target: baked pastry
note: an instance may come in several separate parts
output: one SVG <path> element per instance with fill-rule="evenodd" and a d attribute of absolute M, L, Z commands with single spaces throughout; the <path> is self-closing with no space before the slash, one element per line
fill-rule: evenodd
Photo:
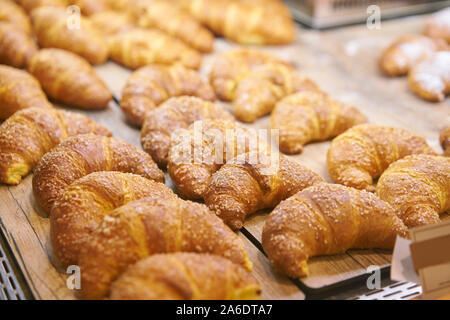
<path fill-rule="evenodd" d="M 98 299 L 108 296 L 111 283 L 115 280 L 131 265 L 142 259 L 154 254 L 180 252 L 207 253 L 222 256 L 243 267 L 250 271 L 252 266 L 241 239 L 224 224 L 213 212 L 209 211 L 205 205 L 179 199 L 175 201 L 160 200 L 157 196 L 146 198 L 131 202 L 113 211 L 103 219 L 81 250 L 79 264 L 81 271 L 81 297 L 86 299 Z"/>
<path fill-rule="evenodd" d="M 213 211 L 231 228 L 235 230 L 242 228 L 245 218 L 256 211 L 269 208 L 273 208 L 283 200 L 308 187 L 324 180 L 318 175 L 297 162 L 279 154 L 268 155 L 263 152 L 243 155 L 229 161 L 213 174 L 204 196 L 205 204 Z"/>
<path fill-rule="evenodd" d="M 411 155 L 391 164 L 387 170 L 380 176 L 377 186 L 377 194 L 381 199 L 390 203 L 396 211 L 398 215 L 408 227 L 413 227 L 431 224 L 440 222 L 439 214 L 445 212 L 450 209 L 450 158 L 440 156 L 424 155 Z"/>
<path fill-rule="evenodd" d="M 75 181 L 67 187 L 55 202 L 50 213 L 50 233 L 53 250 L 64 267 L 77 264 L 80 250 L 88 239 L 91 232 L 95 230 L 99 222 L 111 211 L 131 201 L 153 196 L 165 201 L 174 201 L 178 198 L 171 190 L 161 183 L 150 180 L 134 174 L 110 171 L 92 173 Z"/>
<path fill-rule="evenodd" d="M 48 101 L 38 81 L 30 74 L 24 71 L 7 66 L 0 65 L 0 120 L 5 120 L 17 111 L 23 109 L 32 107 L 51 108 L 52 106 Z"/>
<path fill-rule="evenodd" d="M 111 289 L 110 299 L 115 300 L 256 300 L 261 298 L 261 288 L 257 281 L 247 270 L 225 258 L 207 254 L 185 253 L 174 253 L 170 254 L 158 254 L 142 260 L 130 267 L 112 284 Z"/>
<path fill-rule="evenodd" d="M 404 129 L 388 127 L 375 124 L 361 124 L 348 130 L 334 139 L 328 151 L 327 160 L 328 171 L 332 179 L 337 183 L 352 187 L 369 191 L 375 191 L 373 184 L 373 180 L 379 177 L 388 167 L 392 163 L 408 155 L 415 154 L 436 154 L 423 137 L 415 135 Z"/>
<path fill-rule="evenodd" d="M 0 22 L 10 23 L 20 29 L 24 32 L 29 35 L 31 34 L 31 24 L 29 19 L 25 11 L 19 5 L 12 1 L 8 0 L 0 0 Z"/>
<path fill-rule="evenodd" d="M 188 130 L 182 129 L 172 135 L 172 141 L 169 153 L 168 164 L 168 172 L 174 184 L 183 195 L 189 199 L 202 199 L 208 185 L 212 176 L 223 164 L 239 155 L 252 151 L 263 151 L 270 150 L 264 139 L 257 135 L 256 131 L 242 126 L 233 121 L 205 119 L 193 123 Z"/>
<path fill-rule="evenodd" d="M 28 34 L 15 25 L 10 23 L 0 22 L 0 63 L 9 65 L 18 68 L 24 68 L 29 60 L 38 50 L 37 46 L 29 34 Z"/>
<path fill-rule="evenodd" d="M 141 68 L 135 71 L 129 78 L 123 90 L 120 105 L 121 108 L 131 122 L 136 125 L 142 126 L 147 114 L 163 102 L 171 97 L 184 95 L 191 96 L 196 96 L 205 100 L 211 101 L 215 100 L 214 92 L 209 84 L 205 83 L 199 73 L 193 70 L 188 69 L 180 65 L 167 66 L 163 65 L 153 64 Z"/>
<path fill-rule="evenodd" d="M 13 185 L 19 184 L 23 176 L 27 175 L 36 165 L 46 152 L 50 151 L 54 147 L 69 137 L 80 134 L 93 133 L 98 135 L 111 136 L 111 132 L 108 129 L 85 116 L 80 114 L 48 108 L 33 107 L 18 111 L 0 125 L 0 182 Z"/>
<path fill-rule="evenodd" d="M 271 129 L 279 129 L 279 148 L 283 153 L 292 154 L 302 153 L 304 145 L 312 141 L 323 141 L 334 137 L 342 133 L 348 129 L 356 125 L 367 122 L 367 118 L 354 107 L 337 101 L 320 92 L 312 91 L 306 91 L 290 95 L 278 102 L 271 114 Z"/>
<path fill-rule="evenodd" d="M 43 49 L 33 56 L 29 63 L 28 68 L 29 72 L 38 79 L 42 87 L 49 97 L 59 101 L 65 104 L 83 109 L 103 109 L 107 107 L 109 102 L 112 98 L 112 94 L 90 64 L 83 58 L 73 53 L 64 50 L 51 48 L 49 49 Z"/>
<path fill-rule="evenodd" d="M 17 3 L 24 8 L 26 12 L 31 13 L 31 11 L 37 8 L 46 6 L 48 7 L 52 6 L 56 7 L 60 7 L 62 8 L 67 6 L 67 2 L 64 0 L 13 0 Z"/>
<path fill-rule="evenodd" d="M 79 7 L 82 15 L 89 16 L 99 13 L 102 13 L 109 10 L 112 10 L 111 0 L 69 0 L 70 5 L 75 5 Z"/>
<path fill-rule="evenodd" d="M 398 39 L 385 50 L 379 60 L 379 65 L 382 71 L 387 75 L 394 77 L 407 75 L 410 69 L 422 60 L 430 58 L 434 53 L 440 50 L 444 50 L 448 48 L 446 43 L 440 39 L 433 39 L 419 35 L 411 35 L 409 36 L 403 36 Z"/>
<path fill-rule="evenodd" d="M 435 13 L 430 17 L 426 25 L 425 32 L 426 35 L 433 38 L 440 38 L 446 40 L 450 45 L 450 8 L 446 8 Z"/>
<path fill-rule="evenodd" d="M 263 228 L 262 237 L 262 244 L 265 251 L 275 268 L 292 278 L 297 278 L 309 275 L 307 261 L 312 256 L 338 254 L 352 248 L 364 249 L 369 248 L 392 249 L 397 236 L 408 237 L 408 230 L 391 206 L 371 193 L 340 185 L 321 183 L 303 190 L 279 204 L 268 217 Z"/>
<path fill-rule="evenodd" d="M 132 19 L 129 14 L 123 12 L 109 11 L 104 11 L 96 13 L 89 16 L 89 19 L 92 23 L 102 34 L 108 42 L 111 41 L 111 37 L 121 32 L 128 31 L 136 27 L 135 26 Z M 86 0 L 87 3 L 91 1 Z"/>
<path fill-rule="evenodd" d="M 209 28 L 215 33 L 219 35 L 241 44 L 264 45 L 278 45 L 291 43 L 295 37 L 295 24 L 286 6 L 278 0 L 179 0 L 177 1 L 193 16 Z"/>
<path fill-rule="evenodd" d="M 163 168 L 167 166 L 169 150 L 171 143 L 171 134 L 180 129 L 186 129 L 196 121 L 206 119 L 217 119 L 232 120 L 233 118 L 229 113 L 213 103 L 194 97 L 183 96 L 171 98 L 162 104 L 156 109 L 147 115 L 146 119 L 142 128 L 141 135 L 141 143 L 144 150 L 151 155 L 154 160 L 159 166 Z"/>
<path fill-rule="evenodd" d="M 408 76 L 408 79 L 411 90 L 417 95 L 423 99 L 435 102 L 443 101 L 450 92 L 450 51 L 439 51 L 430 58 L 422 61 L 412 68 Z"/>
<path fill-rule="evenodd" d="M 131 5 L 131 12 L 136 18 L 137 23 L 140 27 L 149 28 L 156 28 L 161 30 L 172 36 L 180 39 L 193 48 L 202 52 L 212 52 L 214 43 L 214 36 L 207 28 L 203 27 L 199 21 L 187 13 L 182 11 L 176 4 L 169 1 L 161 0 L 139 0 L 133 5 Z"/>
<path fill-rule="evenodd" d="M 159 170 L 149 155 L 137 148 L 120 139 L 107 137 L 91 134 L 85 134 L 72 137 L 60 144 L 42 157 L 35 169 L 33 179 L 33 191 L 36 201 L 44 211 L 46 213 L 50 213 L 54 203 L 64 191 L 66 187 L 76 180 L 91 173 L 101 171 L 116 171 L 133 173 L 158 182 L 164 182 L 164 176 L 163 172 Z"/>
<path fill-rule="evenodd" d="M 73 52 L 81 56 L 87 60 L 92 64 L 103 64 L 108 58 L 108 48 L 107 44 L 98 31 L 87 18 L 80 16 L 80 27 L 77 29 L 75 25 L 72 29 L 68 27 L 68 15 L 64 8 L 54 7 L 41 7 L 32 11 L 31 16 L 34 31 L 36 35 L 39 46 L 45 48 L 49 47 L 62 49 Z"/>
<path fill-rule="evenodd" d="M 120 33 L 111 38 L 110 51 L 110 55 L 111 59 L 131 69 L 136 69 L 152 63 L 171 64 L 178 63 L 188 68 L 197 69 L 200 67 L 202 57 L 200 53 L 184 44 L 181 40 L 172 37 L 156 29 L 144 29 L 136 28 L 131 30 Z"/>
<path fill-rule="evenodd" d="M 440 142 L 442 147 L 444 151 L 445 156 L 446 156 L 450 157 L 450 127 L 447 127 L 441 131 L 440 138 Z"/>

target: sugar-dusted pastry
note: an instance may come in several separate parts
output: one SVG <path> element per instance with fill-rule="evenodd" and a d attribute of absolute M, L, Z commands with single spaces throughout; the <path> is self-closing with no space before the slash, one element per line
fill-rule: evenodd
<path fill-rule="evenodd" d="M 163 32 L 155 29 L 146 29 L 136 28 L 131 30 L 117 34 L 111 39 L 110 50 L 110 57 L 115 61 L 129 68 L 134 69 L 153 63 L 169 64 L 167 65 L 178 63 L 186 67 L 194 69 L 199 69 L 202 58 L 200 53 L 189 47 L 180 40 L 170 36 Z"/>
<path fill-rule="evenodd" d="M 23 8 L 14 2 L 10 0 L 0 0 L 0 22 L 10 23 L 14 25 L 29 35 L 31 34 L 31 24 L 29 18 Z"/>
<path fill-rule="evenodd" d="M 134 28 L 135 26 L 132 19 L 130 15 L 124 12 L 110 11 L 102 11 L 89 16 L 89 19 L 92 23 L 104 36 L 108 41 L 113 36 L 121 32 L 128 31 Z"/>
<path fill-rule="evenodd" d="M 256 130 L 243 127 L 234 121 L 226 120 L 219 120 L 205 119 L 203 120 L 194 122 L 189 129 L 182 129 L 177 131 L 172 137 L 172 141 L 168 161 L 168 171 L 173 182 L 178 189 L 183 194 L 189 199 L 202 199 L 212 176 L 223 164 L 239 155 L 252 151 L 265 151 L 269 149 L 266 138 L 258 135 Z"/>
<path fill-rule="evenodd" d="M 450 44 L 450 7 L 442 10 L 435 13 L 431 16 L 427 22 L 425 30 L 425 34 L 430 37 L 443 39 Z"/>
<path fill-rule="evenodd" d="M 208 83 L 204 81 L 198 72 L 186 68 L 181 65 L 170 65 L 153 64 L 141 68 L 135 71 L 129 78 L 123 90 L 120 105 L 122 110 L 134 125 L 142 126 L 147 114 L 153 110 L 163 102 L 172 97 L 185 95 L 198 97 L 204 100 L 215 101 L 215 95 L 213 90 Z"/>
<path fill-rule="evenodd" d="M 31 13 L 31 11 L 37 8 L 45 6 L 51 6 L 58 7 L 62 8 L 67 6 L 68 4 L 66 0 L 13 0 L 17 3 L 24 8 L 26 12 Z"/>
<path fill-rule="evenodd" d="M 5 120 L 19 110 L 32 107 L 52 108 L 52 106 L 48 101 L 44 92 L 43 92 L 39 83 L 33 76 L 26 72 L 15 68 L 3 65 L 0 65 L 0 120 Z"/>
<path fill-rule="evenodd" d="M 380 58 L 379 65 L 382 71 L 387 75 L 394 77 L 407 75 L 410 69 L 416 65 L 421 60 L 430 58 L 435 52 L 448 48 L 445 42 L 439 39 L 433 39 L 419 35 L 413 35 L 409 36 L 403 36 L 398 39 L 385 50 Z"/>
<path fill-rule="evenodd" d="M 43 49 L 33 56 L 29 63 L 28 70 L 33 75 L 39 80 L 43 89 L 49 97 L 68 105 L 84 109 L 103 109 L 107 107 L 108 103 L 112 98 L 112 95 L 106 86 L 89 63 L 81 57 L 71 52 L 59 49 L 48 48 L 50 49 Z"/>
<path fill-rule="evenodd" d="M 0 22 L 0 63 L 9 65 L 18 68 L 24 68 L 29 60 L 38 50 L 37 46 L 31 36 L 24 31 L 13 24 L 4 22 Z"/>
<path fill-rule="evenodd" d="M 189 14 L 185 12 L 174 3 L 166 0 L 138 0 L 135 4 L 131 6 L 131 12 L 136 18 L 138 25 L 145 28 L 157 28 L 175 37 L 180 39 L 193 48 L 202 52 L 211 52 L 213 49 L 214 39 L 214 35 L 196 19 Z"/>
<path fill-rule="evenodd" d="M 289 154 L 294 154 L 301 153 L 305 144 L 314 141 L 323 141 L 334 137 L 342 133 L 355 125 L 367 122 L 367 118 L 354 107 L 337 101 L 320 92 L 314 91 L 306 91 L 287 96 L 277 103 L 271 114 L 271 129 L 279 129 L 279 147 L 282 152 Z"/>
<path fill-rule="evenodd" d="M 157 254 L 142 260 L 130 267 L 112 284 L 111 289 L 110 299 L 115 300 L 257 300 L 261 298 L 261 288 L 257 281 L 247 270 L 225 258 L 218 256 L 206 254 L 186 253 L 173 253 L 171 254 Z M 174 287 L 173 282 L 179 284 Z"/>
<path fill-rule="evenodd" d="M 164 176 L 163 171 L 159 170 L 149 155 L 137 148 L 121 139 L 102 136 L 91 134 L 84 134 L 71 137 L 63 142 L 44 155 L 35 168 L 33 179 L 33 191 L 36 201 L 46 213 L 50 213 L 54 203 L 64 191 L 66 187 L 76 180 L 91 173 L 101 171 L 116 171 L 133 173 L 158 182 L 164 182 Z"/>
<path fill-rule="evenodd" d="M 81 249 L 79 263 L 81 271 L 81 297 L 87 299 L 100 299 L 109 295 L 111 284 L 132 265 L 138 261 L 154 254 L 180 252 L 207 253 L 224 257 L 250 271 L 252 266 L 241 239 L 230 229 L 212 212 L 205 205 L 179 199 L 174 200 L 160 199 L 156 194 L 146 198 L 130 202 L 106 215 Z"/>
<path fill-rule="evenodd" d="M 80 25 L 78 29 L 76 25 L 68 25 L 68 21 L 69 15 L 64 8 L 54 7 L 41 7 L 34 10 L 31 14 L 33 29 L 36 35 L 40 47 L 46 48 L 50 47 L 64 49 L 75 53 L 83 57 L 92 64 L 100 64 L 105 62 L 108 57 L 108 45 L 102 37 L 98 30 L 94 27 L 89 19 L 80 16 Z"/>
<path fill-rule="evenodd" d="M 63 266 L 77 265 L 80 251 L 88 240 L 91 233 L 108 213 L 117 208 L 122 206 L 131 201 L 153 196 L 165 201 L 174 201 L 178 198 L 171 190 L 161 183 L 150 180 L 138 175 L 113 171 L 103 171 L 92 173 L 75 181 L 66 188 L 54 204 L 50 214 L 50 233 L 53 250 Z"/>
<path fill-rule="evenodd" d="M 262 237 L 262 244 L 265 252 L 276 269 L 292 278 L 297 278 L 309 275 L 307 262 L 310 257 L 342 253 L 351 248 L 366 249 L 372 248 L 393 249 L 397 236 L 408 237 L 408 232 L 407 228 L 390 205 L 371 193 L 335 184 L 321 183 L 303 190 L 279 204 L 268 217 L 263 228 Z"/>
<path fill-rule="evenodd" d="M 408 155 L 415 154 L 436 154 L 424 138 L 413 134 L 405 129 L 395 128 L 374 124 L 362 124 L 352 128 L 335 138 L 332 142 L 328 151 L 327 160 L 328 171 L 332 179 L 337 183 L 352 187 L 369 191 L 376 191 L 372 181 L 377 178 L 388 168 L 390 164 Z"/>
<path fill-rule="evenodd" d="M 259 210 L 275 207 L 283 200 L 312 185 L 324 181 L 320 176 L 293 160 L 279 154 L 268 155 L 266 152 L 260 153 L 251 153 L 233 159 L 229 161 L 213 174 L 204 195 L 205 204 L 221 218 L 231 229 L 238 229 L 242 228 L 245 218 L 249 215 Z"/>
<path fill-rule="evenodd" d="M 446 156 L 450 157 L 450 127 L 446 127 L 448 128 L 443 129 L 440 134 L 440 142 Z"/>
<path fill-rule="evenodd" d="M 157 164 L 163 168 L 167 166 L 169 150 L 171 145 L 171 137 L 173 133 L 180 129 L 186 129 L 196 121 L 206 119 L 219 119 L 232 120 L 233 118 L 229 113 L 213 103 L 195 97 L 184 96 L 171 98 L 162 104 L 147 116 L 141 131 L 141 143 L 144 150 L 149 153 Z"/>
<path fill-rule="evenodd" d="M 0 125 L 0 182 L 14 185 L 19 184 L 23 176 L 27 175 L 44 155 L 44 154 L 69 137 L 80 134 L 93 133 L 98 135 L 111 136 L 111 132 L 108 129 L 85 116 L 80 114 L 49 108 L 33 107 L 18 111 Z"/>
<path fill-rule="evenodd" d="M 425 155 L 411 155 L 391 164 L 387 170 L 382 174 L 378 181 L 377 188 L 377 194 L 381 199 L 390 203 L 396 211 L 398 215 L 408 227 L 413 227 L 431 224 L 440 222 L 439 214 L 445 212 L 450 209 L 450 158 L 441 156 Z"/>
<path fill-rule="evenodd" d="M 428 59 L 422 61 L 412 68 L 409 74 L 408 79 L 411 90 L 417 95 L 423 99 L 435 102 L 443 101 L 450 92 L 450 51 L 439 51 Z"/>
<path fill-rule="evenodd" d="M 236 42 L 244 44 L 263 45 L 275 45 L 291 43 L 295 37 L 295 24 L 286 6 L 278 0 L 179 0 L 177 1 L 193 16 L 209 28 L 215 33 Z"/>

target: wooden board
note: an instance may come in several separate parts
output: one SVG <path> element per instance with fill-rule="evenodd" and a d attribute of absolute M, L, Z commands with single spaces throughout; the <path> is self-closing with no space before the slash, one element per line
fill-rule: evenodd
<path fill-rule="evenodd" d="M 400 35 L 420 32 L 425 16 L 382 22 L 382 30 L 369 30 L 364 26 L 357 26 L 323 32 L 308 30 L 300 30 L 296 42 L 289 46 L 260 48 L 293 62 L 306 75 L 310 77 L 335 98 L 355 105 L 373 122 L 398 127 L 406 128 L 424 136 L 439 153 L 438 134 L 440 129 L 450 123 L 450 99 L 436 105 L 419 99 L 410 92 L 404 78 L 388 79 L 380 74 L 377 67 L 377 59 L 384 47 Z M 31 191 L 31 175 L 17 187 L 0 186 L 0 225 L 15 255 L 35 297 L 39 299 L 74 299 L 74 294 L 65 285 L 66 275 L 53 268 L 48 219 L 36 207 Z M 351 250 L 345 254 L 311 259 L 310 265 L 311 275 L 301 280 L 304 286 L 315 289 L 323 289 L 341 282 L 366 273 L 366 268 L 370 265 L 386 266 L 391 258 L 390 253 L 377 250 Z M 263 286 L 263 299 L 303 299 L 304 295 L 290 280 L 274 272 L 261 250 L 240 233 L 254 266 L 254 273 Z M 116 103 L 112 102 L 107 110 L 98 112 L 82 112 L 113 130 L 115 136 L 122 138 L 135 145 L 140 146 L 138 129 L 128 124 Z M 330 181 L 325 164 L 325 157 L 330 142 L 307 144 L 303 153 L 292 157 Z M 95 68 L 115 95 L 116 101 L 120 100 L 120 93 L 131 71 L 121 67 L 114 63 L 110 62 Z M 245 224 L 245 229 L 252 241 L 259 241 L 267 212 L 251 216 Z M 216 39 L 215 53 L 205 56 L 201 72 L 206 78 L 216 55 L 237 46 L 223 39 Z M 249 127 L 258 128 L 269 128 L 269 117 L 264 117 Z M 226 108 L 231 108 L 230 104 L 220 103 Z M 172 186 L 168 178 L 167 185 Z"/>

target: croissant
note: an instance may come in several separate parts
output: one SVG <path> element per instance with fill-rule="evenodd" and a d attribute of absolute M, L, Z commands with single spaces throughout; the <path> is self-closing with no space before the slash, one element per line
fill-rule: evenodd
<path fill-rule="evenodd" d="M 440 138 L 440 142 L 446 156 L 450 157 L 450 127 L 447 127 L 441 131 Z"/>
<path fill-rule="evenodd" d="M 15 25 L 8 23 L 0 22 L 0 63 L 9 65 L 17 68 L 21 68 L 25 67 L 28 61 L 38 50 L 37 46 L 29 35 Z"/>
<path fill-rule="evenodd" d="M 7 0 L 0 0 L 0 22 L 4 22 L 13 24 L 13 25 L 22 30 L 25 34 L 30 35 L 31 33 L 31 24 L 29 19 L 25 11 L 17 4 L 11 1 Z"/>
<path fill-rule="evenodd" d="M 232 116 L 221 108 L 210 102 L 194 97 L 183 96 L 171 98 L 165 102 L 159 107 L 152 112 L 148 114 L 144 123 L 141 133 L 141 143 L 145 151 L 150 154 L 156 163 L 161 167 L 166 167 L 168 162 L 168 156 L 171 143 L 171 137 L 172 133 L 180 129 L 186 129 L 196 121 L 206 119 L 217 119 L 232 120 Z"/>
<path fill-rule="evenodd" d="M 433 150 L 427 143 L 424 138 L 414 135 L 407 130 L 372 124 L 361 124 L 348 130 L 333 140 L 328 151 L 327 158 L 327 164 L 329 173 L 334 182 L 360 189 L 365 189 L 368 191 L 375 191 L 373 184 L 373 180 L 379 177 L 388 167 L 392 163 L 408 155 L 415 154 L 436 154 Z"/>
<path fill-rule="evenodd" d="M 295 37 L 295 25 L 289 11 L 281 1 L 275 0 L 181 0 L 177 1 L 193 16 L 209 28 L 215 33 L 238 43 L 244 44 L 261 45 L 278 45 L 291 43 Z"/>
<path fill-rule="evenodd" d="M 197 121 L 187 130 L 183 129 L 179 130 L 173 135 L 168 160 L 168 172 L 174 184 L 183 195 L 189 199 L 202 199 L 213 173 L 220 169 L 223 164 L 241 154 L 252 151 L 260 151 L 270 150 L 265 141 L 251 129 L 242 127 L 234 121 L 206 119 Z"/>
<path fill-rule="evenodd" d="M 342 133 L 355 125 L 367 122 L 367 118 L 355 108 L 352 106 L 338 102 L 328 97 L 323 93 L 311 91 L 307 91 L 298 93 L 288 96 L 277 103 L 271 115 L 271 129 L 279 129 L 279 148 L 283 153 L 292 154 L 302 153 L 304 144 L 314 141 L 323 141 L 334 137 Z"/>
<path fill-rule="evenodd" d="M 135 71 L 129 78 L 123 90 L 120 105 L 121 108 L 131 122 L 136 125 L 142 126 L 147 114 L 163 102 L 171 97 L 185 95 L 192 96 L 196 96 L 205 100 L 212 101 L 216 100 L 214 92 L 210 86 L 202 80 L 200 74 L 193 70 L 188 69 L 180 65 L 168 66 L 153 64 L 141 68 Z"/>
<path fill-rule="evenodd" d="M 212 177 L 204 195 L 205 204 L 213 211 L 229 226 L 234 230 L 242 228 L 246 216 L 263 209 L 275 207 L 283 200 L 316 183 L 324 181 L 320 176 L 296 162 L 284 156 L 277 154 L 272 157 L 264 153 L 253 153 L 239 156 L 223 165 Z"/>
<path fill-rule="evenodd" d="M 369 248 L 392 249 L 397 235 L 408 238 L 408 230 L 391 206 L 371 193 L 335 184 L 321 183 L 305 189 L 279 204 L 268 217 L 263 228 L 262 237 L 262 245 L 272 264 L 279 270 L 290 277 L 296 278 L 308 275 L 307 258 L 320 255 L 330 255 L 344 252 L 352 248 L 364 249 Z"/>
<path fill-rule="evenodd" d="M 430 37 L 435 38 L 440 38 L 446 40 L 450 45 L 450 27 L 449 23 L 450 19 L 450 8 L 446 8 L 433 14 L 427 23 L 425 30 L 425 34 Z"/>
<path fill-rule="evenodd" d="M 68 105 L 84 109 L 103 109 L 107 107 L 108 103 L 112 98 L 112 95 L 104 83 L 96 73 L 90 64 L 83 58 L 65 50 L 57 49 L 42 49 L 31 58 L 28 67 L 29 72 L 36 77 L 49 97 L 62 102 Z"/>
<path fill-rule="evenodd" d="M 411 155 L 400 160 L 390 165 L 388 169 L 383 173 L 379 179 L 376 190 L 379 197 L 383 200 L 390 203 L 397 212 L 399 216 L 408 227 L 413 227 L 431 224 L 440 222 L 439 214 L 445 212 L 450 209 L 450 158 L 440 156 L 426 155 Z"/>
<path fill-rule="evenodd" d="M 129 68 L 134 69 L 153 63 L 170 64 L 178 63 L 188 68 L 197 69 L 200 67 L 202 57 L 200 53 L 190 48 L 181 41 L 155 29 L 142 29 L 136 28 L 131 30 L 117 34 L 111 39 L 110 52 L 111 59 Z"/>
<path fill-rule="evenodd" d="M 112 9 L 112 5 L 110 4 L 111 0 L 69 0 L 70 5 L 75 5 L 79 7 L 82 15 L 89 16 L 99 13 L 103 13 L 104 12 Z"/>
<path fill-rule="evenodd" d="M 45 212 L 49 214 L 57 198 L 63 193 L 67 186 L 76 180 L 91 173 L 101 171 L 116 171 L 133 173 L 158 182 L 164 182 L 164 177 L 163 172 L 159 170 L 149 155 L 135 147 L 120 139 L 107 137 L 91 134 L 86 134 L 73 137 L 68 139 L 44 155 L 37 165 L 35 169 L 32 183 L 33 187 L 33 191 L 36 201 Z"/>
<path fill-rule="evenodd" d="M 65 8 L 53 7 L 41 7 L 32 11 L 31 18 L 34 30 L 40 47 L 47 48 L 49 47 L 58 48 L 74 52 L 87 60 L 92 64 L 103 64 L 108 58 L 108 45 L 103 39 L 98 31 L 87 18 L 80 16 L 80 26 L 73 25 L 69 25 L 70 19 L 70 15 L 66 13 Z"/>
<path fill-rule="evenodd" d="M 51 108 L 52 106 L 48 101 L 37 80 L 32 76 L 24 71 L 7 66 L 0 65 L 0 120 L 4 120 L 8 118 L 17 111 L 23 109 L 31 107 Z"/>
<path fill-rule="evenodd" d="M 33 10 L 40 7 L 48 7 L 52 6 L 57 7 L 66 7 L 68 3 L 64 0 L 13 0 L 17 3 L 24 8 L 26 12 L 30 13 Z"/>
<path fill-rule="evenodd" d="M 131 202 L 113 211 L 101 221 L 98 227 L 91 235 L 80 253 L 79 265 L 81 270 L 81 298 L 98 299 L 109 295 L 111 283 L 119 277 L 128 267 L 136 262 L 153 254 L 177 252 L 209 253 L 227 258 L 250 271 L 252 266 L 242 242 L 238 236 L 233 232 L 213 213 L 205 205 L 179 199 L 175 201 L 160 200 L 157 196 L 146 198 Z"/>
<path fill-rule="evenodd" d="M 101 12 L 95 13 L 89 16 L 89 19 L 92 23 L 102 34 L 106 39 L 106 40 L 111 41 L 111 37 L 121 32 L 125 32 L 135 28 L 134 24 L 130 16 L 126 13 L 119 12 L 113 11 L 105 11 Z M 91 1 L 85 0 L 89 3 Z"/>
<path fill-rule="evenodd" d="M 441 51 L 434 54 L 430 59 L 422 61 L 412 68 L 408 76 L 409 86 L 414 93 L 423 99 L 435 102 L 443 101 L 450 92 L 450 51 Z"/>
<path fill-rule="evenodd" d="M 112 284 L 110 298 L 114 300 L 257 300 L 261 298 L 261 288 L 257 281 L 247 270 L 223 257 L 206 254 L 188 253 L 173 253 L 171 254 L 157 254 L 142 260 L 130 267 Z"/>
<path fill-rule="evenodd" d="M 103 217 L 113 210 L 131 201 L 153 196 L 166 201 L 173 201 L 178 198 L 172 191 L 163 184 L 129 173 L 103 171 L 92 173 L 75 181 L 67 187 L 55 202 L 50 213 L 50 219 L 51 225 L 50 232 L 53 249 L 64 267 L 77 264 L 80 250 L 85 244 L 91 232 L 95 230 Z"/>
<path fill-rule="evenodd" d="M 14 185 L 19 184 L 23 176 L 27 175 L 31 169 L 33 169 L 44 154 L 64 140 L 71 136 L 87 133 L 92 133 L 100 135 L 110 136 L 111 132 L 106 128 L 98 124 L 86 116 L 80 114 L 49 108 L 45 108 L 31 107 L 17 112 L 0 125 L 0 182 Z"/>
<path fill-rule="evenodd" d="M 140 27 L 149 28 L 156 28 L 161 30 L 172 36 L 178 38 L 193 48 L 202 52 L 210 52 L 213 50 L 214 36 L 209 30 L 204 27 L 194 18 L 190 15 L 182 11 L 176 4 L 162 0 L 140 0 L 133 6 L 131 6 L 131 10 L 137 19 L 137 23 Z"/>
<path fill-rule="evenodd" d="M 379 61 L 379 66 L 384 73 L 389 76 L 394 77 L 407 75 L 410 69 L 422 60 L 430 58 L 434 53 L 440 50 L 444 50 L 448 47 L 446 43 L 440 39 L 433 39 L 419 35 L 415 35 L 411 36 L 403 36 L 398 39 L 385 50 L 382 54 Z"/>

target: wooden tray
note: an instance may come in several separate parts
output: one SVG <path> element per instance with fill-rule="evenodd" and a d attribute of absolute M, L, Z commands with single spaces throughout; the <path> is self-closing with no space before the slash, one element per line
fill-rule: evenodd
<path fill-rule="evenodd" d="M 368 30 L 364 25 L 323 32 L 300 30 L 296 42 L 290 46 L 262 48 L 292 62 L 306 75 L 310 77 L 335 98 L 355 105 L 368 116 L 371 122 L 405 128 L 425 137 L 437 151 L 441 152 L 438 141 L 439 130 L 450 123 L 450 99 L 438 104 L 427 103 L 410 93 L 405 78 L 387 79 L 378 72 L 377 59 L 383 49 L 399 35 L 421 33 L 424 17 L 412 17 L 395 21 L 383 22 L 381 30 Z M 17 187 L 0 186 L 0 226 L 17 259 L 34 296 L 39 299 L 74 299 L 74 293 L 66 288 L 66 275 L 56 270 L 52 264 L 52 251 L 49 239 L 49 221 L 36 207 L 31 190 L 31 174 Z M 302 288 L 309 290 L 327 290 L 366 274 L 369 265 L 387 266 L 391 258 L 390 253 L 378 250 L 351 250 L 344 254 L 310 259 L 310 276 L 300 279 Z M 304 295 L 292 281 L 274 272 L 261 250 L 259 241 L 266 213 L 262 212 L 254 215 L 246 222 L 244 231 L 238 233 L 244 241 L 254 266 L 254 273 L 263 287 L 263 299 L 304 299 Z M 117 104 L 122 89 L 131 71 L 121 67 L 114 63 L 109 62 L 96 68 L 115 96 L 117 102 L 111 102 L 108 110 L 97 112 L 82 112 L 113 130 L 115 136 L 122 138 L 139 147 L 139 130 L 127 124 Z M 291 157 L 330 180 L 324 160 L 330 142 L 308 144 L 301 155 Z M 237 46 L 223 39 L 217 39 L 214 54 L 206 55 L 201 72 L 206 76 L 216 55 Z M 269 128 L 269 117 L 264 117 L 249 127 L 258 128 Z M 225 108 L 230 108 L 230 104 L 222 103 Z M 171 180 L 167 177 L 167 185 L 171 186 Z"/>

